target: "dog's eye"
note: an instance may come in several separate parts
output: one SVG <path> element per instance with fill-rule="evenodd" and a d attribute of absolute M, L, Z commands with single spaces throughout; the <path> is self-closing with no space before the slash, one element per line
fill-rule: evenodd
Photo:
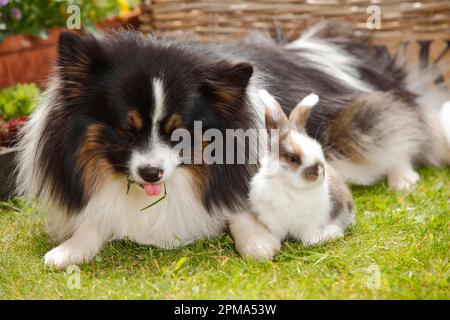
<path fill-rule="evenodd" d="M 172 136 L 173 132 L 178 128 L 164 128 L 163 134 L 167 135 L 168 136 Z"/>
<path fill-rule="evenodd" d="M 298 163 L 300 162 L 300 158 L 297 155 L 291 154 L 287 156 L 289 157 L 288 158 L 289 162 L 294 163 Z"/>
<path fill-rule="evenodd" d="M 137 133 L 135 128 L 129 127 L 131 128 L 127 128 L 126 132 L 127 140 L 130 142 L 134 142 L 136 139 L 136 135 Z"/>

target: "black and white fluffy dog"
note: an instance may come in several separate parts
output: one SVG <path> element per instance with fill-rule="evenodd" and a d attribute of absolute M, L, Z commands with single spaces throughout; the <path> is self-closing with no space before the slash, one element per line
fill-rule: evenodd
<path fill-rule="evenodd" d="M 328 159 L 346 181 L 369 185 L 386 175 L 392 188 L 403 188 L 414 184 L 419 178 L 412 165 L 450 163 L 449 105 L 445 105 L 446 95 L 426 91 L 395 61 L 370 44 L 371 40 L 339 27 L 314 27 L 298 40 L 283 46 L 262 39 L 230 44 L 206 44 L 145 37 L 135 32 L 119 32 L 96 37 L 65 32 L 59 38 L 57 68 L 42 102 L 22 131 L 17 174 L 18 191 L 28 199 L 37 199 L 40 209 L 48 213 L 48 230 L 61 244 L 45 255 L 45 264 L 61 268 L 91 259 L 108 240 L 128 238 L 139 243 L 172 248 L 200 239 L 220 235 L 228 222 L 238 250 L 243 255 L 259 258 L 276 249 L 277 242 L 247 209 L 249 181 L 257 169 L 255 164 L 184 164 L 173 148 L 172 133 L 180 127 L 192 132 L 194 121 L 202 121 L 203 129 L 215 128 L 223 132 L 228 129 L 264 128 L 263 108 L 256 92 L 264 88 L 277 98 L 282 106 L 293 107 L 307 94 L 314 92 L 321 97 L 306 126 L 307 132 L 322 144 Z M 152 197 L 161 195 L 164 187 L 168 190 L 166 199 L 142 212 Z M 135 181 L 127 193 L 127 180 Z"/>

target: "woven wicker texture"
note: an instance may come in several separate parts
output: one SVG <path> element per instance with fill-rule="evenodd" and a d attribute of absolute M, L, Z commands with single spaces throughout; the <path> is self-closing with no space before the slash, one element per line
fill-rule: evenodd
<path fill-rule="evenodd" d="M 289 40 L 296 38 L 308 27 L 319 21 L 341 20 L 350 23 L 357 29 L 371 32 L 377 44 L 383 45 L 394 54 L 402 43 L 408 43 L 409 62 L 417 62 L 420 55 L 426 55 L 429 63 L 437 62 L 444 69 L 450 69 L 450 50 L 447 50 L 450 42 L 450 0 L 319 0 L 273 1 L 265 0 L 243 1 L 228 0 L 216 1 L 199 0 L 195 1 L 165 0 L 142 0 L 141 31 L 159 34 L 188 34 L 195 39 L 205 41 L 231 41 L 241 38 L 251 30 L 258 30 L 268 32 L 273 36 Z M 368 24 L 374 26 L 372 16 L 379 9 L 380 15 L 380 29 L 368 29 Z M 450 78 L 448 72 L 446 78 Z"/>

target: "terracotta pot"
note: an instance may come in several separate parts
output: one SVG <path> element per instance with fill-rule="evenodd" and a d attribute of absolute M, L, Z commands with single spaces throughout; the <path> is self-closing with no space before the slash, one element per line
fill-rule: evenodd
<path fill-rule="evenodd" d="M 56 56 L 56 45 L 59 34 L 65 29 L 62 28 L 49 30 L 49 36 L 46 40 L 31 36 L 17 35 L 6 37 L 0 45 L 0 75 L 0 88 L 10 86 L 17 83 L 39 82 L 45 80 L 51 72 L 51 68 Z"/>
<path fill-rule="evenodd" d="M 51 73 L 56 56 L 56 46 L 59 34 L 66 28 L 55 28 L 48 31 L 50 36 L 46 39 L 41 39 L 33 36 L 17 35 L 6 37 L 0 45 L 0 88 L 6 87 L 19 83 L 26 83 L 33 82 L 38 84 L 44 82 Z M 137 28 L 139 23 L 138 18 L 141 12 L 139 8 L 130 12 L 125 18 L 114 17 L 106 21 L 97 23 L 97 27 L 101 29 L 113 28 L 122 26 L 126 27 Z"/>

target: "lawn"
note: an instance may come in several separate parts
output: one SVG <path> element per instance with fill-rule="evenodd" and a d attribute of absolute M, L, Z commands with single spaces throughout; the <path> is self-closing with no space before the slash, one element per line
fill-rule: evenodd
<path fill-rule="evenodd" d="M 242 299 L 450 299 L 449 276 L 450 169 L 420 169 L 422 179 L 416 190 L 410 193 L 390 193 L 384 182 L 372 187 L 352 187 L 357 209 L 357 223 L 341 241 L 305 249 L 300 243 L 288 242 L 283 245 L 281 253 L 274 261 L 256 262 L 240 258 L 235 251 L 231 237 L 226 235 L 220 239 L 198 242 L 178 250 L 168 251 L 146 246 L 140 246 L 128 241 L 118 241 L 108 244 L 92 262 L 82 265 L 80 269 L 79 286 L 76 280 L 77 270 L 57 272 L 43 266 L 43 255 L 54 246 L 43 231 L 43 216 L 30 208 L 17 207 L 17 202 L 0 203 L 0 299 L 52 299 L 56 298 L 83 299 L 95 298 L 102 299 Z"/>

